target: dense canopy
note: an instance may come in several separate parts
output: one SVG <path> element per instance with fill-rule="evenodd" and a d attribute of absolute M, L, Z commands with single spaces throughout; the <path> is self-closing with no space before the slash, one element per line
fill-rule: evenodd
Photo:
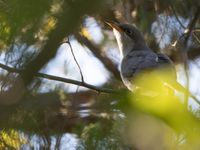
<path fill-rule="evenodd" d="M 0 129 L 0 149 L 82 149 L 95 149 L 99 150 L 106 149 L 137 149 L 141 150 L 170 149 L 199 149 L 200 131 L 199 108 L 200 92 L 198 83 L 200 79 L 200 0 L 194 0 L 41 0 L 0 0 Z M 176 68 L 179 82 L 185 87 L 185 91 L 174 96 L 163 94 L 154 77 L 142 80 L 145 85 L 155 86 L 161 94 L 159 98 L 146 97 L 129 92 L 122 83 L 119 71 L 120 58 L 118 47 L 110 27 L 104 23 L 110 21 L 134 24 L 143 33 L 150 48 L 157 52 L 167 54 L 173 61 Z M 164 77 L 162 72 L 159 76 Z"/>

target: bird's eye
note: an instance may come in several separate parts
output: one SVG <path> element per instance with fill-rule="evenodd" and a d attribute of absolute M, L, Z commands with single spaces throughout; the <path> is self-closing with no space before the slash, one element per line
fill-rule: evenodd
<path fill-rule="evenodd" d="M 129 35 L 133 33 L 128 29 L 123 30 Z"/>

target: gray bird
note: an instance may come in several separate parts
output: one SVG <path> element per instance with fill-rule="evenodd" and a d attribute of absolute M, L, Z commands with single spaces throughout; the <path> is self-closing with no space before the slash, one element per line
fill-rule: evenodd
<path fill-rule="evenodd" d="M 107 24 L 113 28 L 113 31 L 118 44 L 118 45 L 122 59 L 121 64 L 120 71 L 123 82 L 127 87 L 129 90 L 133 90 L 135 88 L 133 79 L 138 75 L 143 72 L 153 71 L 159 69 L 168 68 L 167 74 L 169 72 L 171 79 L 170 83 L 174 81 L 172 80 L 176 80 L 176 74 L 172 61 L 165 55 L 160 53 L 156 53 L 148 47 L 147 43 L 146 43 L 144 38 L 140 31 L 134 26 L 129 24 L 122 24 L 107 22 Z"/>

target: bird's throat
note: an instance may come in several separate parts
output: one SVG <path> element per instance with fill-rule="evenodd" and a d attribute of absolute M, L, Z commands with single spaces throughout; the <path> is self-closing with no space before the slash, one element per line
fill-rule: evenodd
<path fill-rule="evenodd" d="M 128 54 L 134 47 L 134 43 L 132 39 L 125 34 L 120 32 L 115 29 L 113 31 L 116 38 L 117 42 L 120 52 L 120 54 L 121 58 L 122 58 Z"/>
<path fill-rule="evenodd" d="M 122 40 L 122 36 L 120 32 L 115 29 L 113 29 L 113 32 L 117 41 L 118 47 L 119 47 L 120 55 L 123 59 L 124 54 L 123 51 L 123 45 L 121 41 Z"/>
<path fill-rule="evenodd" d="M 126 55 L 132 51 L 136 51 L 140 50 L 144 51 L 145 50 L 150 50 L 150 49 L 147 45 L 144 40 L 138 41 L 137 42 L 135 41 L 127 35 L 126 34 L 115 29 L 113 29 L 114 34 L 116 38 L 119 49 L 120 50 L 120 54 L 121 58 L 125 57 Z"/>

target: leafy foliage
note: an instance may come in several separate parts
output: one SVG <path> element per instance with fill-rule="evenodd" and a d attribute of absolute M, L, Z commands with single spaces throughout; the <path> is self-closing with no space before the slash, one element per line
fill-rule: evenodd
<path fill-rule="evenodd" d="M 193 104 L 197 109 L 190 108 L 188 104 L 191 100 L 189 89 L 181 91 L 164 83 L 169 80 L 167 71 L 142 74 L 133 82 L 138 86 L 133 94 L 126 90 L 114 91 L 124 87 L 120 79 L 118 68 L 116 46 L 111 30 L 103 22 L 109 20 L 135 24 L 143 32 L 148 43 L 153 50 L 167 54 L 176 64 L 180 64 L 185 70 L 188 81 L 193 75 L 187 74 L 189 62 L 198 63 L 197 59 L 200 54 L 200 20 L 200 0 L 159 0 L 146 1 L 142 0 L 88 0 L 13 0 L 0 0 L 0 43 L 1 61 L 8 66 L 0 64 L 1 68 L 6 70 L 0 70 L 0 149 L 21 149 L 24 145 L 34 148 L 30 142 L 36 134 L 40 142 L 36 142 L 40 148 L 49 149 L 61 149 L 65 133 L 76 134 L 77 143 L 74 142 L 77 149 L 95 149 L 99 150 L 106 149 L 140 149 L 144 150 L 163 149 L 179 149 L 184 150 L 200 148 L 199 141 L 199 105 Z M 74 93 L 70 93 L 66 86 L 61 85 L 55 86 L 53 81 L 49 83 L 39 78 L 53 79 L 57 81 L 66 82 L 63 78 L 49 76 L 37 73 L 45 70 L 45 65 L 50 64 L 50 60 L 54 58 L 59 50 L 66 43 L 70 46 L 70 39 L 82 45 L 83 50 L 93 59 L 98 60 L 107 70 L 108 78 L 103 88 L 88 84 L 84 81 L 76 82 L 72 79 L 67 82 L 96 89 L 99 93 L 91 91 L 78 90 Z M 66 62 L 64 67 L 59 66 L 65 75 L 75 68 Z M 44 93 L 47 88 L 56 86 L 54 89 Z M 72 46 L 72 50 L 76 55 L 76 46 Z M 99 90 L 110 93 L 102 94 Z M 23 134 L 30 138 L 23 138 Z M 95 39 L 100 37 L 100 41 Z M 70 56 L 66 56 L 70 61 Z M 186 78 L 185 82 L 189 84 Z"/>

